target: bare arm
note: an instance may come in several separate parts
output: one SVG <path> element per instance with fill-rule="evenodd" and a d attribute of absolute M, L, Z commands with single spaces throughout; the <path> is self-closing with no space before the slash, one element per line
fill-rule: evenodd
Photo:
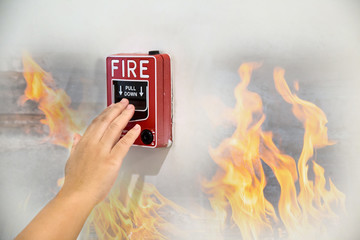
<path fill-rule="evenodd" d="M 84 223 L 94 206 L 105 198 L 115 181 L 123 160 L 129 149 L 140 133 L 140 126 L 137 125 L 127 133 L 124 137 L 119 140 L 121 133 L 123 129 L 134 114 L 134 106 L 128 104 L 128 100 L 124 99 L 123 101 L 108 107 L 93 121 L 86 131 L 82 138 L 79 134 L 75 137 L 73 146 L 65 168 L 65 181 L 62 188 L 54 199 L 48 203 L 20 234 L 15 239 L 35 239 L 40 240 L 44 239 L 48 240 L 59 239 L 65 240 L 76 239 L 82 228 Z"/>

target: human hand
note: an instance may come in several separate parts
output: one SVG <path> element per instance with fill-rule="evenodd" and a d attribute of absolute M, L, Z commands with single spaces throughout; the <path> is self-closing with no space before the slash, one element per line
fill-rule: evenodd
<path fill-rule="evenodd" d="M 141 130 L 140 126 L 137 124 L 130 130 L 119 140 L 123 129 L 134 114 L 135 107 L 126 99 L 124 99 L 120 102 L 112 105 L 107 108 L 97 117 L 93 121 L 87 129 L 83 136 L 75 135 L 72 149 L 65 168 L 65 179 L 64 184 L 58 195 L 75 195 L 82 198 L 94 206 L 105 198 L 110 190 L 116 179 L 123 160 L 129 149 L 139 135 Z"/>

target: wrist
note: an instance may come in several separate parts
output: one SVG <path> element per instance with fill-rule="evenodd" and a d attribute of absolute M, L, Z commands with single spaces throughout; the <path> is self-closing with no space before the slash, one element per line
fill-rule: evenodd
<path fill-rule="evenodd" d="M 87 194 L 84 193 L 79 191 L 68 191 L 63 187 L 58 193 L 55 198 L 56 201 L 66 202 L 64 203 L 70 204 L 70 206 L 76 206 L 80 207 L 86 211 L 86 210 L 90 212 L 96 206 L 97 202 L 96 200 Z"/>

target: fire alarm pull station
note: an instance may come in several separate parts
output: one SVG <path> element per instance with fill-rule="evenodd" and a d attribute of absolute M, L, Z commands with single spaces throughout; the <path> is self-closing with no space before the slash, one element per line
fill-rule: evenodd
<path fill-rule="evenodd" d="M 169 147 L 172 142 L 172 100 L 170 62 L 170 58 L 168 54 L 162 54 L 158 51 L 151 51 L 147 54 L 114 54 L 106 58 L 107 82 L 107 105 L 121 101 L 121 99 L 126 98 L 135 106 L 135 112 L 133 117 L 123 131 L 122 136 L 137 123 L 141 126 L 142 131 L 139 137 L 133 144 L 152 148 L 165 147 Z"/>

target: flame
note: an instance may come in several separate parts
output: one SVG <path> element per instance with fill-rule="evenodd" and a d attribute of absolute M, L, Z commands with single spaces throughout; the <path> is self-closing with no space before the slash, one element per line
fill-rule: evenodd
<path fill-rule="evenodd" d="M 109 197 L 99 204 L 90 215 L 88 221 L 88 229 L 93 228 L 98 239 L 168 239 L 167 235 L 175 234 L 178 236 L 184 234 L 177 230 L 177 228 L 161 216 L 161 211 L 166 211 L 170 209 L 179 213 L 187 213 L 185 210 L 159 193 L 157 189 L 152 185 L 139 180 L 134 189 L 132 195 L 129 188 L 116 188 Z M 71 99 L 63 89 L 54 89 L 50 86 L 55 84 L 51 74 L 46 72 L 27 54 L 23 55 L 24 77 L 27 83 L 24 95 L 19 99 L 23 105 L 28 99 L 39 103 L 38 107 L 46 116 L 42 123 L 49 126 L 51 142 L 70 149 L 73 135 L 83 130 L 84 126 L 78 112 L 70 108 Z M 65 177 L 57 179 L 57 186 L 62 187 Z"/>
<path fill-rule="evenodd" d="M 109 198 L 98 205 L 91 214 L 88 220 L 88 236 L 91 236 L 91 229 L 94 229 L 98 239 L 104 240 L 127 239 L 147 239 L 162 240 L 169 239 L 168 236 L 173 235 L 178 236 L 182 234 L 176 227 L 161 216 L 161 212 L 171 209 L 179 213 L 187 213 L 187 211 L 168 199 L 161 195 L 155 187 L 149 183 L 145 183 L 141 180 L 138 180 L 131 194 L 130 188 L 126 189 L 117 188 L 110 194 Z"/>
<path fill-rule="evenodd" d="M 23 57 L 24 77 L 27 83 L 27 86 L 23 95 L 20 99 L 20 103 L 23 104 L 27 101 L 30 100 L 34 101 L 38 103 L 38 108 L 44 113 L 46 118 L 41 120 L 41 123 L 47 125 L 49 128 L 49 136 L 52 143 L 62 146 L 69 149 L 72 143 L 72 138 L 74 133 L 82 131 L 85 126 L 83 121 L 77 117 L 77 113 L 70 107 L 71 100 L 70 98 L 63 89 L 55 89 L 49 86 L 54 85 L 54 81 L 50 73 L 45 71 L 33 60 L 29 54 L 24 54 Z"/>
<path fill-rule="evenodd" d="M 237 122 L 235 131 L 231 137 L 223 141 L 218 148 L 210 150 L 210 155 L 219 166 L 221 168 L 211 180 L 203 183 L 207 193 L 211 194 L 210 203 L 212 207 L 224 226 L 228 216 L 227 208 L 231 207 L 232 213 L 231 218 L 239 228 L 244 239 L 256 239 L 272 232 L 272 223 L 277 221 L 276 213 L 272 205 L 265 197 L 263 191 L 266 185 L 266 180 L 260 157 L 259 146 L 261 138 L 261 126 L 265 119 L 265 116 L 262 111 L 262 101 L 258 94 L 248 91 L 247 89 L 253 69 L 259 67 L 258 63 L 243 64 L 239 69 L 239 74 L 243 81 L 236 87 L 234 92 L 237 101 L 234 111 L 234 115 Z"/>
<path fill-rule="evenodd" d="M 274 143 L 272 133 L 262 131 L 261 126 L 266 119 L 262 109 L 262 101 L 259 95 L 247 90 L 253 70 L 260 65 L 256 63 L 247 63 L 240 66 L 239 75 L 242 80 L 235 89 L 236 105 L 233 111 L 236 122 L 236 128 L 232 136 L 224 141 L 215 149 L 210 149 L 210 155 L 219 167 L 215 175 L 211 180 L 203 182 L 204 191 L 210 195 L 209 199 L 211 206 L 219 219 L 221 219 L 223 227 L 230 221 L 238 227 L 244 239 L 259 239 L 263 237 L 276 236 L 275 226 L 283 225 L 289 238 L 304 236 L 305 232 L 311 237 L 326 230 L 325 222 L 330 220 L 335 222 L 339 219 L 334 210 L 340 208 L 344 211 L 345 195 L 339 191 L 329 178 L 329 189 L 326 188 L 326 181 L 323 168 L 313 159 L 314 149 L 334 144 L 328 140 L 326 124 L 327 120 L 323 111 L 315 105 L 299 98 L 291 92 L 284 78 L 284 70 L 279 68 L 274 69 L 274 77 L 276 89 L 284 99 L 293 106 L 293 113 L 303 124 L 305 130 L 303 149 L 297 165 L 292 157 L 281 152 Z M 266 198 L 264 194 L 264 189 L 266 185 L 266 177 L 262 166 L 263 162 L 267 164 L 273 172 L 281 188 L 278 211 L 281 220 L 280 224 L 273 206 Z M 312 159 L 314 179 L 310 180 L 308 176 L 309 170 L 308 163 Z M 297 182 L 300 187 L 300 191 L 295 190 Z M 295 90 L 299 89 L 298 83 L 295 83 Z"/>
<path fill-rule="evenodd" d="M 274 78 L 276 89 L 286 102 L 292 105 L 293 114 L 304 126 L 303 148 L 298 161 L 280 151 L 274 142 L 272 133 L 263 131 L 262 126 L 266 118 L 263 110 L 261 96 L 247 90 L 253 70 L 261 66 L 257 62 L 240 65 L 239 74 L 242 80 L 235 89 L 236 105 L 231 114 L 235 124 L 235 132 L 216 148 L 210 150 L 210 155 L 219 167 L 212 179 L 203 182 L 204 191 L 210 195 L 209 200 L 212 208 L 223 230 L 228 223 L 236 225 L 240 231 L 243 239 L 259 239 L 266 237 L 280 235 L 283 228 L 290 239 L 300 236 L 306 238 L 323 234 L 327 228 L 326 222 L 335 224 L 339 221 L 338 210 L 345 212 L 345 195 L 337 189 L 330 178 L 326 180 L 324 168 L 317 163 L 314 154 L 316 149 L 335 144 L 328 140 L 325 113 L 314 104 L 301 99 L 291 92 L 284 77 L 285 71 L 280 68 L 274 68 Z M 163 214 L 170 209 L 178 214 L 188 214 L 186 210 L 166 198 L 153 185 L 143 182 L 140 178 L 132 191 L 123 183 L 111 193 L 109 197 L 97 206 L 88 218 L 88 235 L 93 229 L 99 240 L 122 239 L 169 239 L 170 235 L 178 236 L 182 234 Z M 38 108 L 47 116 L 41 122 L 49 127 L 49 137 L 54 144 L 70 148 L 73 134 L 84 129 L 84 125 L 77 112 L 69 107 L 71 102 L 70 97 L 61 89 L 53 89 L 55 84 L 51 75 L 43 70 L 27 53 L 23 57 L 24 75 L 27 85 L 24 95 L 20 100 L 23 105 L 28 99 L 39 103 Z M 276 210 L 264 193 L 266 185 L 266 176 L 263 166 L 264 162 L 272 170 L 281 188 L 279 203 Z M 294 87 L 297 92 L 300 85 L 296 82 Z M 314 176 L 309 178 L 309 167 Z M 58 180 L 58 185 L 62 184 L 63 178 Z"/>
<path fill-rule="evenodd" d="M 336 188 L 329 178 L 330 190 L 325 189 L 326 181 L 324 174 L 324 169 L 314 160 L 312 161 L 314 176 L 314 180 L 310 180 L 308 176 L 309 168 L 308 162 L 313 158 L 315 150 L 335 143 L 328 141 L 326 122 L 328 122 L 325 113 L 318 107 L 314 104 L 301 99 L 291 92 L 284 78 L 285 71 L 280 68 L 274 68 L 274 77 L 275 85 L 277 90 L 284 100 L 292 105 L 292 110 L 297 119 L 303 123 L 304 131 L 303 148 L 298 163 L 300 192 L 298 196 L 298 202 L 302 210 L 302 217 L 301 222 L 308 227 L 324 228 L 323 223 L 326 220 L 336 219 L 336 215 L 330 206 L 334 203 L 338 203 L 339 207 L 344 209 L 345 195 Z"/>

